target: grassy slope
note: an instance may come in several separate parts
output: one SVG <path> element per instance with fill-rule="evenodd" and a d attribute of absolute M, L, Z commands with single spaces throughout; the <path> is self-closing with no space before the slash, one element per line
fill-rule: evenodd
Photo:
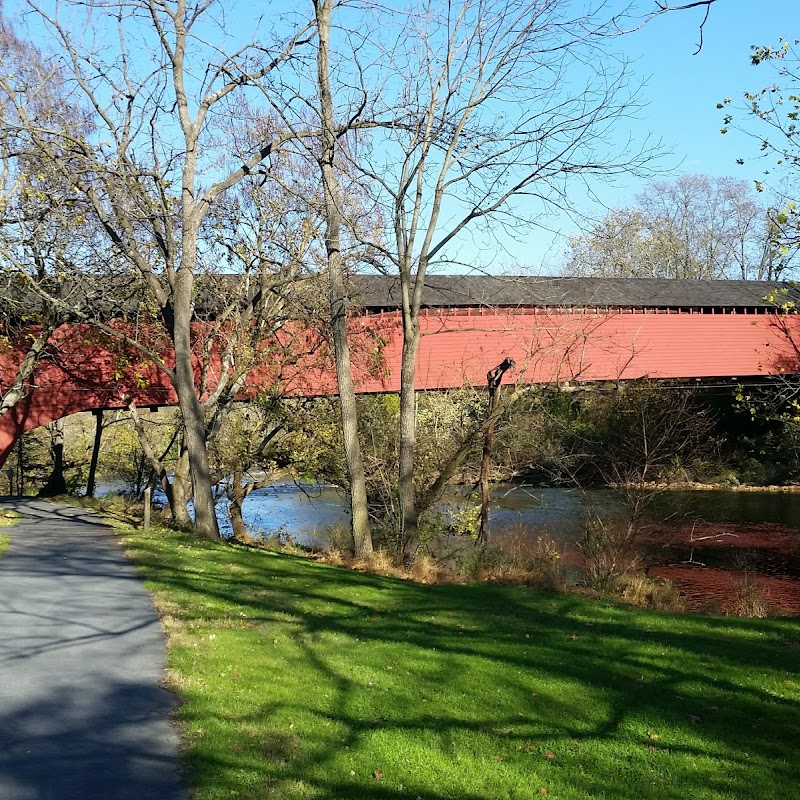
<path fill-rule="evenodd" d="M 548 798 L 636 800 L 794 797 L 800 782 L 800 676 L 800 632 L 796 622 L 659 615 L 522 589 L 487 586 L 422 586 L 343 570 L 288 556 L 195 541 L 175 534 L 126 532 L 126 541 L 155 594 L 171 636 L 170 679 L 183 703 L 178 713 L 189 744 L 184 757 L 198 798 L 418 798 Z"/>

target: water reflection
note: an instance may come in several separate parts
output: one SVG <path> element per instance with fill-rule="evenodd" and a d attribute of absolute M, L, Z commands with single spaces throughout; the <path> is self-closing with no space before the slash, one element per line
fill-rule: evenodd
<path fill-rule="evenodd" d="M 575 543 L 585 529 L 586 519 L 590 510 L 607 517 L 624 511 L 619 493 L 606 489 L 584 492 L 573 489 L 532 487 L 515 484 L 500 484 L 493 488 L 489 519 L 492 538 L 497 539 L 510 534 L 523 533 L 532 538 L 547 534 L 563 547 Z M 243 512 L 246 525 L 254 535 L 283 535 L 302 545 L 321 544 L 330 528 L 349 528 L 350 518 L 348 502 L 343 493 L 335 487 L 308 483 L 280 480 L 250 494 L 245 502 Z M 797 531 L 800 543 L 800 492 L 711 490 L 669 490 L 655 493 L 647 507 L 648 521 L 676 525 L 727 523 L 742 525 L 778 524 Z M 477 492 L 470 496 L 470 487 L 452 487 L 444 498 L 439 510 L 446 518 L 449 509 L 469 503 L 477 503 Z M 218 514 L 223 532 L 231 533 L 225 499 L 218 504 Z M 123 485 L 108 482 L 98 487 L 98 495 L 122 491 Z M 155 495 L 156 502 L 165 500 Z"/>
<path fill-rule="evenodd" d="M 619 494 L 611 490 L 592 490 L 585 493 L 574 489 L 529 487 L 516 485 L 496 485 L 493 490 L 489 520 L 492 537 L 498 537 L 524 529 L 532 536 L 548 535 L 563 545 L 573 544 L 585 529 L 586 519 L 590 509 L 602 515 L 612 515 L 623 510 Z M 349 510 L 345 496 L 333 487 L 277 481 L 266 488 L 252 492 L 244 506 L 245 522 L 252 531 L 270 534 L 283 531 L 303 545 L 317 540 L 333 526 L 349 527 Z M 648 518 L 654 522 L 676 524 L 694 520 L 746 524 L 777 523 L 800 530 L 800 493 L 758 491 L 750 492 L 718 490 L 704 491 L 669 490 L 655 494 L 648 506 Z M 443 514 L 448 506 L 471 502 L 468 489 L 455 487 L 446 495 L 442 508 Z"/>

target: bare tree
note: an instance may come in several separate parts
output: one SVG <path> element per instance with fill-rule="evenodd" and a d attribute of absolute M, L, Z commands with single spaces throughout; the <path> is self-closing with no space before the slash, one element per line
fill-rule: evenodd
<path fill-rule="evenodd" d="M 32 388 L 38 363 L 52 352 L 51 340 L 62 325 L 76 319 L 91 306 L 107 301 L 109 281 L 98 281 L 95 259 L 104 259 L 106 277 L 114 271 L 114 258 L 98 245 L 97 229 L 87 218 L 85 205 L 40 149 L 37 140 L 48 136 L 44 131 L 34 138 L 15 107 L 22 102 L 27 116 L 34 116 L 44 129 L 66 126 L 77 132 L 88 128 L 78 108 L 68 102 L 59 70 L 52 67 L 35 47 L 19 38 L 6 21 L 0 17 L 0 62 L 5 78 L 0 87 L 0 321 L 8 363 L 7 383 L 0 387 L 0 416 L 14 407 Z"/>
<path fill-rule="evenodd" d="M 774 280 L 791 270 L 793 252 L 778 253 L 775 236 L 777 220 L 774 211 L 758 202 L 756 192 L 746 181 L 729 178 L 713 178 L 701 175 L 684 175 L 672 181 L 656 181 L 635 197 L 635 206 L 613 211 L 586 232 L 570 239 L 570 249 L 564 269 L 566 274 L 600 277 L 641 277 L 658 278 Z"/>
<path fill-rule="evenodd" d="M 264 36 L 260 44 L 233 42 L 225 33 L 224 8 L 211 2 L 132 0 L 111 6 L 100 3 L 57 2 L 52 12 L 31 3 L 31 8 L 50 37 L 69 98 L 91 119 L 90 131 L 75 131 L 39 120 L 7 74 L 0 83 L 14 109 L 18 125 L 87 206 L 101 232 L 141 285 L 152 310 L 149 341 L 140 340 L 118 327 L 104 328 L 109 335 L 122 336 L 133 351 L 156 363 L 176 388 L 182 413 L 192 479 L 197 531 L 212 538 L 218 536 L 207 450 L 207 438 L 220 418 L 216 410 L 225 406 L 242 386 L 250 365 L 237 359 L 242 332 L 253 330 L 254 316 L 274 298 L 270 288 L 287 282 L 262 261 L 222 298 L 215 295 L 215 330 L 204 338 L 196 333 L 199 276 L 206 265 L 219 261 L 219 250 L 205 248 L 207 225 L 227 193 L 253 175 L 266 180 L 270 161 L 282 138 L 230 137 L 230 131 L 250 118 L 248 99 L 269 97 L 269 79 L 307 38 L 308 24 Z M 72 29 L 82 23 L 81 36 Z"/>
<path fill-rule="evenodd" d="M 420 333 L 419 318 L 428 271 L 443 263 L 457 263 L 460 243 L 476 227 L 490 236 L 511 231 L 521 232 L 536 221 L 539 210 L 549 205 L 569 206 L 565 179 L 575 175 L 599 177 L 642 170 L 653 152 L 649 148 L 617 150 L 612 139 L 613 123 L 631 113 L 635 101 L 623 63 L 606 58 L 606 49 L 626 21 L 601 9 L 585 11 L 564 0 L 531 3 L 519 1 L 499 3 L 477 0 L 456 6 L 430 1 L 409 8 L 402 30 L 390 39 L 399 43 L 389 51 L 377 54 L 369 70 L 382 63 L 378 83 L 364 102 L 378 119 L 392 122 L 369 127 L 369 145 L 363 127 L 347 154 L 382 207 L 390 233 L 384 240 L 370 242 L 385 270 L 399 277 L 403 334 L 398 485 L 405 539 L 414 539 L 419 513 L 414 490 L 415 416 L 415 372 Z M 594 78 L 574 85 L 571 71 L 588 60 L 597 65 Z"/>
<path fill-rule="evenodd" d="M 589 583 L 608 589 L 616 579 L 637 565 L 637 547 L 643 527 L 658 493 L 663 490 L 672 473 L 704 455 L 712 445 L 709 434 L 714 423 L 709 414 L 698 405 L 695 392 L 689 388 L 661 388 L 657 383 L 642 381 L 630 384 L 622 391 L 585 393 L 573 396 L 569 414 L 551 414 L 551 420 L 565 446 L 558 456 L 558 466 L 567 479 L 583 492 L 588 514 L 586 531 L 581 543 Z M 612 487 L 618 508 L 597 508 L 585 491 L 596 485 Z"/>
<path fill-rule="evenodd" d="M 314 0 L 317 34 L 317 64 L 316 83 L 319 107 L 319 142 L 316 158 L 322 182 L 325 224 L 325 242 L 329 280 L 329 301 L 331 330 L 334 346 L 344 447 L 348 473 L 351 504 L 351 522 L 355 553 L 359 557 L 368 557 L 373 550 L 369 524 L 364 462 L 358 435 L 358 421 L 347 326 L 347 296 L 345 282 L 342 230 L 344 223 L 344 202 L 337 167 L 339 129 L 331 84 L 331 37 L 334 0 Z"/>

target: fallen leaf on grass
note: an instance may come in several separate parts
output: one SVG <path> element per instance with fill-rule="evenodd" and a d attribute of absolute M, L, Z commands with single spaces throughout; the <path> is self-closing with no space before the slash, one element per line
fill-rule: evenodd
<path fill-rule="evenodd" d="M 372 774 L 373 778 L 377 781 L 379 781 L 383 779 L 383 774 L 381 770 L 379 769 L 375 769 Z"/>
<path fill-rule="evenodd" d="M 556 757 L 555 753 L 550 750 L 546 750 L 545 753 L 546 758 L 550 759 L 551 760 L 556 758 Z"/>
<path fill-rule="evenodd" d="M 693 714 L 689 714 L 688 717 L 689 721 L 693 724 L 700 724 L 702 721 L 701 717 L 698 716 Z"/>
<path fill-rule="evenodd" d="M 496 762 L 502 762 L 507 761 L 505 757 L 499 754 L 497 754 L 493 757 Z"/>
<path fill-rule="evenodd" d="M 548 791 L 546 787 L 540 787 L 539 790 L 539 794 L 544 796 L 548 796 Z"/>

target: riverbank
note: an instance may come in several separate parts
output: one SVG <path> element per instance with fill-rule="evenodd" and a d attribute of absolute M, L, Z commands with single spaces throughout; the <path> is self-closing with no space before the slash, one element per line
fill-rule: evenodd
<path fill-rule="evenodd" d="M 616 800 L 680 797 L 709 800 L 777 799 L 792 796 L 800 779 L 794 746 L 800 733 L 800 686 L 796 672 L 798 640 L 796 622 L 657 614 L 583 598 L 504 586 L 424 585 L 337 568 L 284 554 L 203 541 L 171 531 L 122 530 L 121 536 L 155 597 L 170 639 L 168 679 L 181 701 L 177 714 L 185 736 L 184 762 L 197 800 L 258 796 L 270 800 L 306 800 L 338 797 L 515 799 L 547 796 L 564 800 L 601 800 L 613 786 Z"/>
<path fill-rule="evenodd" d="M 716 491 L 720 490 L 738 492 L 775 492 L 796 493 L 800 492 L 800 484 L 774 485 L 764 485 L 742 484 L 725 482 L 715 483 L 683 482 L 672 482 L 668 483 L 648 483 L 644 485 L 644 489 L 655 491 Z M 612 485 L 607 488 L 616 488 Z"/>
<path fill-rule="evenodd" d="M 651 577 L 671 581 L 686 601 L 687 611 L 800 616 L 800 493 L 729 491 L 709 487 L 704 491 L 656 491 L 651 509 L 655 520 L 644 524 L 637 546 L 642 548 L 642 565 Z M 551 586 L 583 583 L 584 571 L 578 543 L 585 528 L 586 503 L 613 513 L 614 491 L 594 491 L 587 495 L 574 490 L 552 489 L 529 490 L 518 487 L 496 486 L 490 516 L 492 543 L 504 551 L 504 558 L 494 562 L 481 559 L 469 537 L 452 536 L 462 550 L 457 575 L 447 575 L 455 560 L 446 554 L 438 560 L 423 557 L 409 569 L 398 567 L 383 553 L 381 564 L 369 564 L 370 569 L 425 582 L 461 582 L 480 579 Z M 328 487 L 308 487 L 282 482 L 250 494 L 245 505 L 245 517 L 251 529 L 272 541 L 288 541 L 320 551 L 340 550 L 344 562 L 350 563 L 345 548 L 338 548 L 330 530 L 338 530 L 340 543 L 349 520 L 342 497 Z M 648 597 L 631 596 L 632 602 L 649 602 Z M 451 501 L 457 503 L 462 497 L 453 494 Z"/>

